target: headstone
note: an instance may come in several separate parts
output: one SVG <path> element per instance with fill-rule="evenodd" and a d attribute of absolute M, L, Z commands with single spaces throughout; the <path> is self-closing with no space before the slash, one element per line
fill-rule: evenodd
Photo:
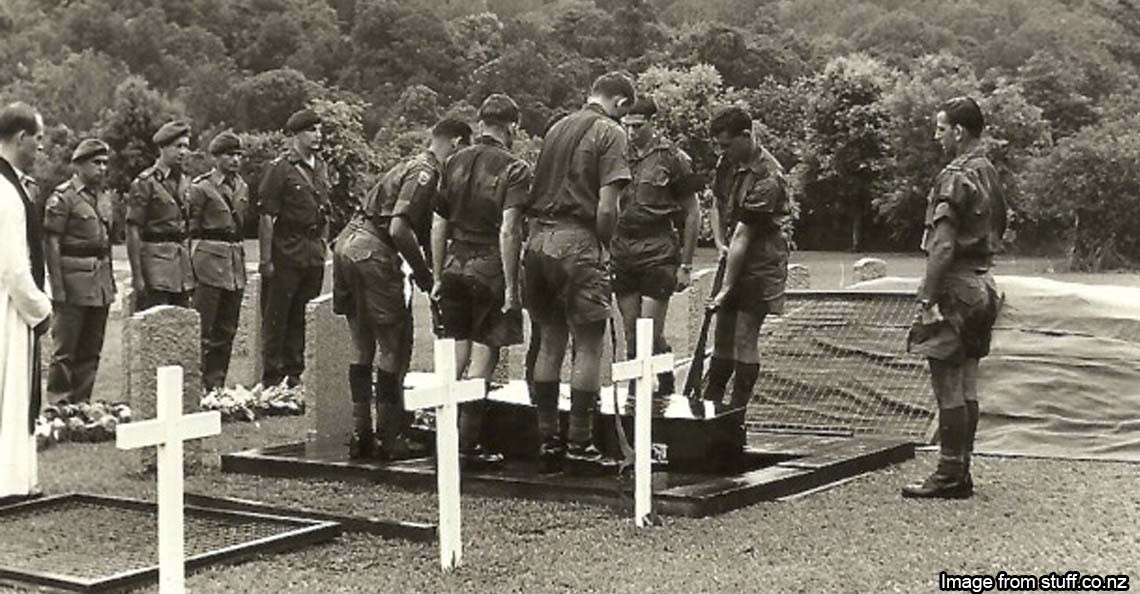
<path fill-rule="evenodd" d="M 637 391 L 634 417 L 635 485 L 635 523 L 639 528 L 648 525 L 652 516 L 652 466 L 652 442 L 651 431 L 653 392 L 653 381 L 657 373 L 673 370 L 673 358 L 671 354 L 653 355 L 653 319 L 643 318 L 637 321 L 637 353 L 634 360 L 613 364 L 613 376 L 616 381 L 636 380 Z"/>
<path fill-rule="evenodd" d="M 140 419 L 154 418 L 157 410 L 156 398 L 157 392 L 156 373 L 159 368 L 173 365 L 183 368 L 183 393 L 187 395 L 183 400 L 183 413 L 197 412 L 200 408 L 202 385 L 200 368 L 199 315 L 194 309 L 172 306 L 157 306 L 132 315 L 125 320 L 123 331 L 123 364 L 125 369 L 124 400 L 130 404 L 133 418 Z M 185 462 L 188 468 L 198 468 L 201 463 L 200 443 L 189 443 L 186 448 Z M 148 471 L 154 467 L 154 453 L 148 450 L 140 453 L 143 468 Z"/>
<path fill-rule="evenodd" d="M 788 267 L 788 273 L 787 288 L 803 290 L 811 288 L 811 277 L 810 270 L 806 265 L 800 264 L 790 264 Z"/>
<path fill-rule="evenodd" d="M 247 269 L 247 284 L 243 295 L 238 326 L 234 339 L 228 383 L 239 384 L 251 387 L 260 382 L 263 366 L 261 336 L 261 328 L 262 320 L 260 303 L 261 299 L 262 279 L 260 274 Z"/>
<path fill-rule="evenodd" d="M 439 502 L 439 531 L 441 568 L 445 571 L 452 571 L 461 564 L 462 555 L 460 503 L 460 479 L 458 449 L 458 407 L 460 403 L 478 400 L 484 397 L 483 380 L 457 380 L 456 365 L 455 340 L 451 339 L 436 340 L 434 350 L 435 360 L 433 385 L 412 389 L 405 394 L 406 406 L 409 410 L 436 408 L 436 466 Z"/>
<path fill-rule="evenodd" d="M 318 450 L 342 447 L 348 442 L 352 425 L 351 395 L 347 374 L 348 366 L 356 356 L 347 319 L 333 312 L 332 294 L 325 294 L 309 302 L 306 308 L 305 368 L 302 375 L 309 426 L 308 442 Z"/>
<path fill-rule="evenodd" d="M 685 356 L 691 355 L 699 340 L 700 333 L 708 302 L 711 297 L 713 282 L 716 275 L 716 268 L 709 268 L 695 272 L 692 276 L 692 285 L 688 290 L 689 294 L 688 301 L 687 329 L 688 343 Z"/>
<path fill-rule="evenodd" d="M 857 283 L 882 278 L 887 275 L 887 266 L 886 262 L 880 259 L 867 257 L 859 260 L 854 264 L 853 279 L 853 283 Z"/>
<path fill-rule="evenodd" d="M 116 434 L 117 448 L 122 449 L 137 449 L 157 446 L 158 490 L 159 594 L 182 594 L 185 590 L 184 505 L 183 445 L 185 441 L 221 434 L 221 415 L 216 411 L 183 416 L 183 369 L 174 365 L 158 368 L 156 375 L 158 389 L 156 415 L 153 420 L 135 422 L 118 427 Z"/>

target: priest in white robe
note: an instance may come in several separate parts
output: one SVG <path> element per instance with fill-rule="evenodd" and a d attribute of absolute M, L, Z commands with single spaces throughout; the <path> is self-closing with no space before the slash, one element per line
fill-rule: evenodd
<path fill-rule="evenodd" d="M 0 108 L 0 504 L 24 499 L 37 493 L 37 465 L 34 429 L 40 406 L 38 338 L 47 329 L 52 308 L 50 298 L 44 291 L 43 236 L 38 214 L 23 184 L 23 180 L 33 167 L 37 152 L 42 150 L 43 124 L 42 117 L 26 104 L 19 103 Z"/>

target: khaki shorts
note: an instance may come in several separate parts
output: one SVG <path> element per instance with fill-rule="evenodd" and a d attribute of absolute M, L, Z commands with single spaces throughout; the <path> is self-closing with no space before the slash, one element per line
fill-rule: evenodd
<path fill-rule="evenodd" d="M 579 325 L 607 320 L 610 316 L 611 288 L 602 247 L 593 231 L 579 226 L 562 225 L 538 227 L 530 237 L 524 254 L 523 289 L 523 301 L 531 316 L 540 324 L 560 322 L 571 325 Z"/>
<path fill-rule="evenodd" d="M 679 264 L 679 252 L 676 240 L 671 233 L 635 238 L 621 236 L 615 237 L 611 244 L 613 263 L 613 291 L 619 296 L 634 293 L 660 301 L 667 301 L 676 290 L 676 275 Z"/>
<path fill-rule="evenodd" d="M 967 271 L 951 271 L 945 278 L 936 302 L 944 320 L 931 324 L 923 324 L 916 319 L 908 336 L 908 351 L 934 359 L 958 362 L 967 359 L 982 359 L 990 353 L 992 333 L 1001 300 L 994 279 L 989 272 Z"/>
<path fill-rule="evenodd" d="M 505 284 L 503 280 L 502 261 L 497 249 L 459 246 L 453 243 L 453 248 L 448 255 L 440 281 L 441 285 L 440 297 L 437 304 L 438 318 L 436 322 L 439 337 L 460 340 L 468 340 L 495 348 L 522 343 L 523 336 L 521 310 L 503 312 Z"/>
<path fill-rule="evenodd" d="M 399 256 L 388 246 L 364 230 L 355 230 L 346 235 L 342 241 L 338 241 L 333 256 L 333 298 L 334 312 L 346 316 L 375 330 L 385 326 L 406 323 L 411 314 L 404 291 L 405 276 L 401 269 Z"/>

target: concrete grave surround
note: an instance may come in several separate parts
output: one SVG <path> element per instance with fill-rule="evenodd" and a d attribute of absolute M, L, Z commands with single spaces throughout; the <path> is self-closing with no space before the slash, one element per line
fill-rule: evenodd
<path fill-rule="evenodd" d="M 123 363 L 125 368 L 124 399 L 131 406 L 133 419 L 142 421 L 157 418 L 157 369 L 167 366 L 183 367 L 183 414 L 199 412 L 202 392 L 202 381 L 200 368 L 199 315 L 194 309 L 171 306 L 157 306 L 127 317 L 123 327 Z M 192 471 L 201 465 L 201 447 L 198 441 L 190 441 L 185 446 L 185 466 Z M 144 450 L 139 453 L 143 468 L 148 470 L 155 467 L 155 454 L 153 450 Z"/>

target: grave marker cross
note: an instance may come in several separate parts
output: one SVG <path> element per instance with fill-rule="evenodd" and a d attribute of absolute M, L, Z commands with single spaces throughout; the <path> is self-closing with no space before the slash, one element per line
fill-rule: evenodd
<path fill-rule="evenodd" d="M 635 524 L 639 527 L 647 526 L 652 512 L 651 459 L 651 433 L 653 381 L 656 374 L 673 371 L 673 357 L 669 353 L 653 355 L 653 319 L 642 318 L 637 321 L 636 357 L 631 360 L 615 363 L 613 367 L 613 382 L 638 380 L 634 414 L 635 488 Z"/>
<path fill-rule="evenodd" d="M 159 573 L 161 594 L 182 594 L 185 590 L 184 505 L 183 445 L 185 441 L 221 434 L 221 417 L 218 411 L 182 415 L 183 391 L 183 369 L 178 366 L 166 366 L 157 369 L 157 411 L 155 419 L 130 423 L 118 426 L 116 432 L 116 446 L 120 449 L 134 449 L 157 446 Z"/>
<path fill-rule="evenodd" d="M 436 457 L 439 506 L 439 531 L 441 568 L 445 571 L 452 571 L 461 564 L 462 556 L 460 505 L 460 479 L 458 449 L 458 404 L 481 399 L 484 395 L 484 382 L 480 380 L 457 381 L 455 346 L 455 339 L 436 340 L 434 350 L 436 382 L 429 387 L 413 389 L 405 394 L 405 406 L 410 410 L 437 408 L 435 425 L 436 433 Z"/>

